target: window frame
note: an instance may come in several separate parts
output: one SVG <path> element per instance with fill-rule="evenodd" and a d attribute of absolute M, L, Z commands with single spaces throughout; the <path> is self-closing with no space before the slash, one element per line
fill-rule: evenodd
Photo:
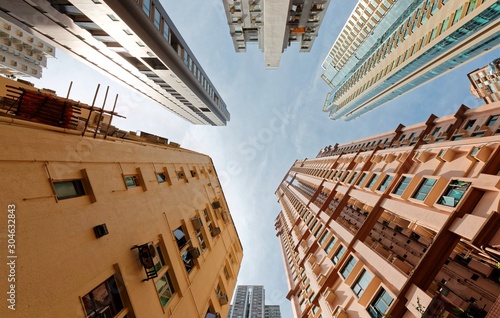
<path fill-rule="evenodd" d="M 118 284 L 115 275 L 111 275 L 111 276 L 91 290 L 88 293 L 81 297 L 81 301 L 83 306 L 85 317 L 89 318 L 93 317 L 97 314 L 101 313 L 109 308 L 111 314 L 114 316 L 126 309 L 125 303 L 123 297 L 120 293 L 120 288 L 118 288 Z M 94 297 L 93 292 L 100 288 L 103 284 L 109 297 L 110 295 L 113 303 L 110 304 L 102 305 L 98 308 L 99 302 L 94 301 Z M 92 304 L 94 308 L 89 308 L 85 305 Z M 88 300 L 84 299 L 88 296 Z"/>
<path fill-rule="evenodd" d="M 337 265 L 343 256 L 345 252 L 347 249 L 345 246 L 341 245 L 340 246 L 336 251 L 332 257 L 331 259 L 334 265 Z"/>
<path fill-rule="evenodd" d="M 404 193 L 410 183 L 412 179 L 411 177 L 403 176 L 402 176 L 399 181 L 397 186 L 396 186 L 392 192 L 394 194 L 400 196 Z M 404 186 L 401 190 L 401 188 L 404 184 Z M 402 191 L 399 193 L 397 192 Z"/>
<path fill-rule="evenodd" d="M 87 194 L 87 190 L 86 192 L 84 181 L 81 177 L 77 179 L 59 180 L 52 180 L 51 184 L 55 194 L 55 196 L 58 201 L 60 200 L 64 200 L 79 197 L 88 195 Z M 61 185 L 64 184 L 71 184 L 73 188 L 69 190 L 74 190 L 74 193 L 70 194 L 61 195 L 61 197 L 58 193 L 58 187 L 60 191 L 62 189 L 56 185 Z"/>
<path fill-rule="evenodd" d="M 159 279 L 155 281 L 155 288 L 162 308 L 165 308 L 169 303 L 169 302 L 173 297 L 175 293 L 175 289 L 169 274 L 169 273 L 168 269 Z M 163 297 L 167 298 L 167 300 L 163 304 L 162 298 Z M 165 296 L 166 292 L 170 292 L 170 296 Z M 159 286 L 160 281 L 165 283 Z M 164 276 L 166 278 L 163 280 Z"/>
<path fill-rule="evenodd" d="M 353 285 L 351 286 L 351 290 L 353 291 L 357 298 L 360 298 L 362 295 L 366 290 L 373 279 L 373 275 L 368 271 L 365 269 L 363 269 Z"/>
<path fill-rule="evenodd" d="M 358 261 L 353 255 L 351 255 L 344 265 L 340 271 L 341 276 L 345 279 L 343 280 L 347 279 L 356 265 Z"/>
<path fill-rule="evenodd" d="M 436 184 L 437 183 L 437 179 L 427 178 L 423 178 L 419 185 L 414 192 L 411 197 L 416 200 L 422 201 L 426 201 L 425 200 Z M 432 182 L 431 184 L 427 182 Z"/>
<path fill-rule="evenodd" d="M 385 317 L 387 311 L 390 307 L 394 300 L 394 298 L 383 288 L 380 289 L 380 290 L 373 299 L 370 303 L 366 309 L 369 314 L 372 318 L 381 318 Z M 382 312 L 379 307 L 375 306 L 382 300 L 382 304 L 386 306 L 385 310 Z M 391 298 L 390 302 L 388 304 L 384 298 L 385 294 L 386 295 Z"/>

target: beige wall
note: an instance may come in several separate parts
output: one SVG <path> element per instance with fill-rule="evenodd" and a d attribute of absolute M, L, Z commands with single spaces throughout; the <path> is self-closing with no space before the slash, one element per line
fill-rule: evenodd
<path fill-rule="evenodd" d="M 233 292 L 242 257 L 241 245 L 230 216 L 227 223 L 223 220 L 221 213 L 227 206 L 211 160 L 208 156 L 182 149 L 110 138 L 102 140 L 12 125 L 0 124 L 0 174 L 4 182 L 0 183 L 1 205 L 6 212 L 8 204 L 16 205 L 16 287 L 16 311 L 11 311 L 0 305 L 0 317 L 85 317 L 80 298 L 112 275 L 121 276 L 124 289 L 120 294 L 124 300 L 129 299 L 128 317 L 204 317 L 210 305 L 224 317 L 228 313 L 229 305 L 220 305 L 216 293 L 217 283 L 230 299 Z M 146 276 L 136 250 L 130 250 L 134 245 L 157 241 L 164 252 L 164 256 L 175 290 L 174 296 L 163 310 L 159 301 L 154 281 L 141 282 Z M 199 247 L 190 218 L 202 216 L 204 226 L 202 231 L 207 245 L 206 251 L 195 261 L 196 265 L 189 275 L 184 268 L 172 230 L 183 224 L 194 247 Z M 95 199 L 93 204 L 90 195 L 56 201 L 50 180 L 82 179 L 82 168 L 86 171 Z M 140 186 L 126 189 L 122 174 L 136 174 L 139 170 L 144 183 Z M 203 208 L 209 211 L 212 224 L 222 230 L 221 234 L 212 238 L 203 215 Z M 105 223 L 110 233 L 98 239 L 94 234 L 93 227 Z M 172 184 L 157 182 L 156 172 L 167 171 Z M 1 213 L 0 232 L 7 233 L 7 213 Z M 1 279 L 0 290 L 4 295 L 8 291 L 6 279 Z M 214 210 L 210 204 L 216 200 L 221 201 L 222 209 Z M 185 171 L 186 179 L 177 180 L 177 172 Z M 224 274 L 224 265 L 230 275 L 227 281 Z M 197 176 L 192 177 L 189 170 L 196 170 Z M 231 252 L 233 263 L 228 259 Z"/>

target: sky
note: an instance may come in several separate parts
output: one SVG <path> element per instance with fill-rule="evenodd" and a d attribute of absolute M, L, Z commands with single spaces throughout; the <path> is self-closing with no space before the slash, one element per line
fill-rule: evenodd
<path fill-rule="evenodd" d="M 266 292 L 266 303 L 280 305 L 283 318 L 293 317 L 290 303 L 285 297 L 288 291 L 281 251 L 273 222 L 281 210 L 274 192 L 295 160 L 315 157 L 321 148 L 331 144 L 348 142 L 395 129 L 398 124 L 410 125 L 424 121 L 433 113 L 438 116 L 454 113 L 461 104 L 476 108 L 483 103 L 470 94 L 467 73 L 488 63 L 500 55 L 500 51 L 490 52 L 411 92 L 361 117 L 349 122 L 329 120 L 322 107 L 329 88 L 321 79 L 321 64 L 357 2 L 332 0 L 311 51 L 300 54 L 298 44 L 293 44 L 283 53 L 279 70 L 265 70 L 264 57 L 256 45 L 248 45 L 247 53 L 235 53 L 221 0 L 194 0 L 188 1 L 162 0 L 163 6 L 227 105 L 232 118 L 226 127 L 196 126 L 182 120 L 155 103 L 58 50 L 55 59 L 50 59 L 41 80 L 30 79 L 36 86 L 54 89 L 60 96 L 66 96 L 70 82 L 74 81 L 69 98 L 91 104 L 97 84 L 102 84 L 96 105 L 102 105 L 105 87 L 110 86 L 106 109 L 111 109 L 114 98 L 118 93 L 117 112 L 128 118 L 113 118 L 113 124 L 121 129 L 154 133 L 179 143 L 185 148 L 208 154 L 213 160 L 244 250 L 244 257 L 237 283 L 244 285 L 264 285 Z"/>

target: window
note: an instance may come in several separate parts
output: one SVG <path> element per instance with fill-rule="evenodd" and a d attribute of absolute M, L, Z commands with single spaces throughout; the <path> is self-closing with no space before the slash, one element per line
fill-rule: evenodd
<path fill-rule="evenodd" d="M 354 172 L 353 176 L 351 177 L 348 183 L 351 184 L 354 180 L 356 177 L 358 173 L 359 172 Z"/>
<path fill-rule="evenodd" d="M 395 190 L 392 192 L 397 195 L 401 195 L 404 191 L 408 185 L 411 180 L 411 178 L 407 177 L 402 177 L 402 178 Z"/>
<path fill-rule="evenodd" d="M 430 179 L 424 178 L 420 185 L 413 196 L 412 197 L 418 200 L 424 200 L 436 182 L 436 180 L 434 179 Z"/>
<path fill-rule="evenodd" d="M 334 245 L 336 240 L 335 237 L 332 237 L 332 238 L 329 242 L 325 249 L 325 252 L 328 254 L 332 249 Z"/>
<path fill-rule="evenodd" d="M 166 21 L 164 21 L 163 26 L 163 35 L 164 39 L 168 42 L 170 42 L 169 37 L 169 27 Z"/>
<path fill-rule="evenodd" d="M 383 288 L 377 295 L 367 309 L 369 313 L 372 318 L 381 318 L 385 317 L 387 310 L 391 304 L 393 300 L 393 299 Z"/>
<path fill-rule="evenodd" d="M 335 266 L 339 261 L 343 255 L 346 249 L 345 247 L 341 245 L 339 249 L 337 251 L 333 256 L 332 258 L 332 262 L 333 262 Z"/>
<path fill-rule="evenodd" d="M 55 190 L 56 196 L 58 200 L 62 200 L 77 197 L 86 195 L 83 185 L 82 180 L 73 180 L 69 181 L 64 181 L 52 182 Z"/>
<path fill-rule="evenodd" d="M 174 230 L 173 233 L 175 237 L 179 249 L 182 249 L 188 242 L 188 241 L 182 228 L 182 226 Z"/>
<path fill-rule="evenodd" d="M 346 279 L 352 271 L 357 262 L 357 260 L 352 256 L 351 255 L 346 264 L 341 271 L 341 274 L 344 279 Z"/>
<path fill-rule="evenodd" d="M 456 207 L 469 187 L 471 183 L 469 182 L 465 182 L 458 180 L 452 180 L 449 184 L 443 195 L 440 198 L 437 203 L 443 205 L 452 207 Z"/>
<path fill-rule="evenodd" d="M 113 317 L 119 313 L 124 307 L 119 292 L 120 289 L 117 285 L 114 276 L 112 276 L 81 298 L 86 313 L 86 317 Z"/>
<path fill-rule="evenodd" d="M 472 128 L 476 121 L 474 118 L 473 120 L 469 120 L 465 126 L 464 129 L 466 130 L 470 130 L 468 129 Z"/>
<path fill-rule="evenodd" d="M 384 191 L 385 191 L 390 184 L 393 178 L 394 177 L 390 175 L 386 175 L 388 176 L 385 176 L 382 182 L 379 186 L 377 190 Z"/>
<path fill-rule="evenodd" d="M 143 0 L 143 3 L 142 8 L 144 13 L 149 17 L 150 15 L 150 8 L 151 4 L 150 0 Z"/>
<path fill-rule="evenodd" d="M 158 173 L 156 174 L 158 183 L 162 183 L 166 182 L 166 177 L 164 173 Z"/>
<path fill-rule="evenodd" d="M 119 20 L 115 15 L 111 14 L 107 14 L 108 17 L 113 21 L 119 21 Z"/>
<path fill-rule="evenodd" d="M 366 187 L 366 188 L 370 188 L 374 185 L 377 180 L 379 175 L 375 174 L 376 175 L 373 175 Z"/>
<path fill-rule="evenodd" d="M 167 272 L 155 283 L 156 287 L 159 298 L 163 308 L 164 307 L 165 307 L 170 299 L 171 299 L 174 292 L 175 292 L 170 278 L 168 272 Z"/>
<path fill-rule="evenodd" d="M 153 258 L 153 263 L 156 270 L 158 273 L 165 265 L 165 263 L 161 249 L 159 244 L 155 244 L 157 245 L 154 245 L 155 252 L 155 256 Z"/>
<path fill-rule="evenodd" d="M 203 253 L 206 249 L 206 244 L 202 233 L 200 229 L 199 229 L 197 230 L 196 231 L 196 235 L 200 246 Z"/>
<path fill-rule="evenodd" d="M 139 185 L 139 181 L 136 175 L 127 175 L 129 176 L 124 176 L 124 180 L 127 188 L 134 187 L 140 186 Z"/>
<path fill-rule="evenodd" d="M 319 244 L 322 245 L 325 241 L 326 239 L 329 234 L 328 230 L 327 232 L 326 230 L 325 232 L 321 237 L 319 241 Z"/>
<path fill-rule="evenodd" d="M 187 273 L 190 273 L 191 271 L 194 267 L 194 261 L 191 253 L 187 250 L 181 253 L 181 257 L 183 261 L 185 269 L 186 269 Z"/>
<path fill-rule="evenodd" d="M 352 289 L 356 296 L 359 298 L 363 293 L 372 279 L 372 275 L 368 272 L 365 270 L 363 270 L 361 275 L 359 277 L 356 282 L 352 287 Z"/>
<path fill-rule="evenodd" d="M 161 20 L 161 16 L 159 11 L 155 8 L 154 11 L 154 24 L 157 29 L 160 30 Z"/>
<path fill-rule="evenodd" d="M 493 115 L 495 116 L 490 116 L 490 117 L 486 123 L 486 127 L 487 126 L 489 127 L 494 125 L 499 117 L 499 115 Z"/>
<path fill-rule="evenodd" d="M 356 184 L 358 186 L 362 184 L 365 179 L 367 175 L 367 173 L 363 173 L 363 174 Z"/>

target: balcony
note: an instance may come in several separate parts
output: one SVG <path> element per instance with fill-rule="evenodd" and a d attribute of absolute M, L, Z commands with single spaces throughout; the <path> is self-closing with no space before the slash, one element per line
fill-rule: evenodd
<path fill-rule="evenodd" d="M 409 274 L 418 263 L 432 242 L 430 239 L 415 233 L 412 229 L 417 229 L 422 233 L 425 229 L 417 225 L 412 225 L 408 222 L 402 219 L 394 218 L 390 222 L 381 218 L 375 225 L 365 242 L 371 249 L 403 272 Z"/>

